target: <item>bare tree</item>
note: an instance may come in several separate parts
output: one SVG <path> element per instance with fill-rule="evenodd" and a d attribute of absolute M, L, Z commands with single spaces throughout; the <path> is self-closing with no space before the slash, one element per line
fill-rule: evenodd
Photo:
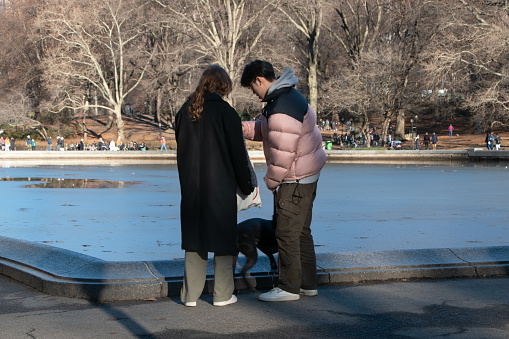
<path fill-rule="evenodd" d="M 161 23 L 150 30 L 149 43 L 157 51 L 152 59 L 145 78 L 142 85 L 147 94 L 147 108 L 149 112 L 154 115 L 154 122 L 161 124 L 164 115 L 166 118 L 166 127 L 173 128 L 173 123 L 172 116 L 176 111 L 176 107 L 181 105 L 187 96 L 189 90 L 187 85 L 184 80 L 186 74 L 196 67 L 195 63 L 187 54 L 188 35 L 183 33 L 181 29 L 178 25 L 168 22 L 166 14 L 160 13 L 157 21 Z M 157 4 L 158 9 L 160 10 L 159 4 Z"/>
<path fill-rule="evenodd" d="M 194 38 L 188 47 L 196 54 L 197 64 L 202 64 L 216 63 L 227 71 L 232 79 L 238 79 L 249 55 L 254 51 L 264 32 L 277 4 L 277 0 L 258 2 L 250 0 L 186 0 L 176 3 L 172 1 L 154 0 L 168 11 L 174 21 L 178 23 L 185 32 Z"/>
<path fill-rule="evenodd" d="M 346 54 L 351 65 L 351 67 L 355 67 L 355 62 L 358 62 L 363 53 L 370 50 L 378 36 L 382 20 L 383 8 L 384 0 L 371 1 L 361 0 L 347 0 L 345 1 L 340 1 L 335 10 L 338 15 L 338 23 L 341 30 L 332 32 L 337 39 Z"/>
<path fill-rule="evenodd" d="M 140 83 L 153 56 L 154 50 L 147 49 L 146 34 L 149 25 L 145 18 L 148 0 L 92 0 L 80 3 L 56 0 L 47 2 L 41 21 L 41 26 L 49 40 L 48 56 L 45 60 L 45 75 L 48 82 L 52 84 L 53 98 L 53 110 L 58 111 L 67 108 L 78 110 L 83 110 L 93 107 L 98 107 L 110 112 L 110 123 L 115 116 L 119 138 L 124 139 L 124 126 L 122 118 L 122 110 L 125 99 Z M 100 94 L 104 104 L 89 101 L 91 89 Z"/>
<path fill-rule="evenodd" d="M 324 1 L 322 0 L 300 0 L 298 1 L 289 1 L 284 3 L 279 9 L 285 16 L 288 20 L 306 40 L 306 48 L 303 54 L 306 56 L 307 62 L 306 68 L 308 75 L 307 81 L 309 90 L 309 103 L 317 112 L 318 108 L 317 104 L 318 96 L 318 66 L 319 44 L 319 39 L 322 26 Z"/>
<path fill-rule="evenodd" d="M 337 104 L 339 110 L 343 110 L 361 122 L 361 131 L 366 137 L 369 132 L 369 127 L 371 107 L 375 102 L 372 92 L 378 87 L 374 83 L 372 70 L 379 72 L 378 67 L 374 66 L 372 60 L 377 61 L 376 57 L 364 58 L 365 55 L 374 55 L 371 51 L 375 42 L 379 38 L 382 21 L 383 5 L 384 1 L 380 0 L 372 1 L 352 0 L 338 2 L 334 8 L 337 15 L 337 21 L 328 28 L 343 52 L 343 58 L 346 58 L 346 64 L 329 79 L 331 101 Z"/>
<path fill-rule="evenodd" d="M 34 128 L 41 128 L 42 124 L 34 119 L 34 113 L 32 109 L 32 104 L 30 98 L 21 92 L 12 92 L 3 96 L 0 106 L 0 125 L 7 125 L 20 126 Z"/>
<path fill-rule="evenodd" d="M 370 120 L 376 119 L 382 122 L 382 140 L 385 140 L 391 121 L 397 119 L 396 132 L 399 138 L 404 138 L 404 114 L 407 103 L 413 99 L 407 95 L 408 81 L 418 62 L 425 38 L 423 24 L 426 20 L 424 14 L 428 2 L 420 1 L 399 0 L 388 2 L 380 0 L 370 1 L 351 0 L 342 2 L 336 9 L 339 19 L 339 29 L 333 33 L 349 60 L 349 67 L 342 69 L 334 85 L 343 87 L 338 93 L 344 93 L 345 97 L 336 100 L 345 109 L 360 120 L 361 130 L 367 140 L 370 127 Z M 352 98 L 348 98 L 349 87 L 352 93 Z"/>
<path fill-rule="evenodd" d="M 507 46 L 509 34 L 509 5 L 507 1 L 491 1 L 449 0 L 440 3 L 442 11 L 455 14 L 442 18 L 440 29 L 433 40 L 433 44 L 429 50 L 427 61 L 425 65 L 430 87 L 447 90 L 452 99 L 458 99 L 458 103 L 464 108 L 473 113 L 472 118 L 472 125 L 479 125 L 483 124 L 489 128 L 499 125 L 509 125 L 509 95 L 507 91 L 509 84 L 509 58 L 507 54 Z"/>
<path fill-rule="evenodd" d="M 34 113 L 39 111 L 39 104 L 46 94 L 44 85 L 41 78 L 42 72 L 40 65 L 41 61 L 44 56 L 44 40 L 41 40 L 35 22 L 39 14 L 39 9 L 42 1 L 36 0 L 19 0 L 15 2 L 8 2 L 0 11 L 0 88 L 2 92 L 0 99 L 0 107 L 9 107 L 14 109 L 13 102 L 15 97 L 23 102 L 20 107 L 25 107 L 15 112 L 5 112 L 10 115 L 7 120 L 11 120 L 13 113 L 19 118 L 29 111 Z M 23 121 L 33 124 L 33 120 L 17 119 L 15 123 L 19 125 Z M 32 106 L 27 108 L 26 103 Z"/>

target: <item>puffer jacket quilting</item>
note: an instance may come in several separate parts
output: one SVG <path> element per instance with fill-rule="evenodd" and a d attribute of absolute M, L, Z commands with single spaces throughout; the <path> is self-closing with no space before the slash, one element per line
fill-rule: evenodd
<path fill-rule="evenodd" d="M 263 114 L 257 122 L 243 122 L 244 132 L 245 138 L 257 141 L 263 141 L 263 147 L 267 165 L 267 172 L 264 180 L 268 188 L 273 190 L 279 186 L 282 182 L 298 180 L 318 173 L 323 167 L 326 161 L 325 151 L 322 148 L 322 139 L 321 134 L 316 125 L 316 115 L 313 109 L 308 105 L 307 113 L 305 114 L 302 122 L 283 113 L 274 113 L 270 115 L 268 119 Z"/>

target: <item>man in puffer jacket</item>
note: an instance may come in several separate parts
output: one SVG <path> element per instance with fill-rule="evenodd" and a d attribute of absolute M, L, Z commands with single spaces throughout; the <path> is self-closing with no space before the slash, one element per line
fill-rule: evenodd
<path fill-rule="evenodd" d="M 244 138 L 262 142 L 267 165 L 267 171 L 264 180 L 268 188 L 273 192 L 277 190 L 277 199 L 278 213 L 276 235 L 281 263 L 278 287 L 260 295 L 259 299 L 263 301 L 281 301 L 298 300 L 301 294 L 308 296 L 317 296 L 316 258 L 313 239 L 310 228 L 313 204 L 316 194 L 317 183 L 320 172 L 327 160 L 322 145 L 322 136 L 316 124 L 316 115 L 304 96 L 293 87 L 299 82 L 291 69 L 287 66 L 280 77 L 276 78 L 272 65 L 268 62 L 257 60 L 245 66 L 241 79 L 241 85 L 251 89 L 266 105 L 259 120 L 243 123 Z"/>

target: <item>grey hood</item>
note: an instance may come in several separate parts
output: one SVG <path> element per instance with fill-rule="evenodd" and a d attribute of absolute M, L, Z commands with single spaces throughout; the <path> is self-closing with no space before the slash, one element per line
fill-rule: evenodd
<path fill-rule="evenodd" d="M 289 67 L 285 67 L 284 71 L 270 87 L 267 92 L 266 96 L 278 89 L 288 87 L 293 87 L 297 85 L 298 84 L 298 80 L 295 76 L 293 70 Z"/>

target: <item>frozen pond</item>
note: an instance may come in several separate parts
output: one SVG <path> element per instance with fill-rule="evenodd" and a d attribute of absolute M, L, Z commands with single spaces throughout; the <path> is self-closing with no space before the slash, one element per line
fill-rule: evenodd
<path fill-rule="evenodd" d="M 464 165 L 452 166 L 327 164 L 321 174 L 312 225 L 317 253 L 459 247 L 509 246 L 509 169 L 505 165 Z M 0 167 L 0 186 L 2 194 L 0 205 L 0 235 L 46 244 L 113 261 L 166 260 L 183 257 L 180 241 L 179 206 L 180 195 L 176 165 L 102 166 L 56 166 L 14 167 Z M 262 209 L 254 208 L 239 213 L 239 222 L 252 217 L 272 218 L 272 194 L 262 185 Z M 264 165 L 255 165 L 259 180 L 263 185 Z"/>

